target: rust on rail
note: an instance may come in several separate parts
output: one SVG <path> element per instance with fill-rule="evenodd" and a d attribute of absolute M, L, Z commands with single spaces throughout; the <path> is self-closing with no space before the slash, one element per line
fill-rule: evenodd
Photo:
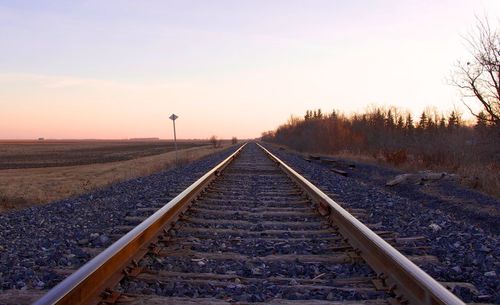
<path fill-rule="evenodd" d="M 109 247 L 56 286 L 40 299 L 34 303 L 35 305 L 56 304 L 66 304 L 70 305 L 81 304 L 97 304 L 104 296 L 103 294 L 114 295 L 111 290 L 125 275 L 123 271 L 132 261 L 140 258 L 147 253 L 149 245 L 162 233 L 164 228 L 174 222 L 204 188 L 225 168 L 236 158 L 246 144 L 241 147 L 177 196 L 156 212 Z"/>
<path fill-rule="evenodd" d="M 261 145 L 257 143 L 262 150 L 274 161 L 278 163 L 283 171 L 289 176 L 308 194 L 310 199 L 319 205 L 328 207 L 329 218 L 338 226 L 341 233 L 353 247 L 359 249 L 361 257 L 378 273 L 382 283 L 396 294 L 402 303 L 433 305 L 442 304 L 465 305 L 462 301 L 379 236 L 353 216 L 318 188 L 291 168 Z"/>
<path fill-rule="evenodd" d="M 127 268 L 146 254 L 151 244 L 158 240 L 189 206 L 193 201 L 236 157 L 246 145 L 244 145 L 156 212 L 108 248 L 51 290 L 34 304 L 93 304 L 114 298 L 118 295 L 112 289 L 125 275 Z M 423 304 L 427 305 L 448 304 L 465 305 L 462 301 L 408 259 L 311 183 L 262 146 L 258 144 L 270 159 L 274 162 L 296 183 L 319 208 L 321 215 L 328 217 L 355 250 L 352 255 L 363 258 L 378 275 L 374 284 L 393 293 L 400 304 Z M 336 257 L 343 260 L 351 257 Z M 214 215 L 222 211 L 212 211 Z"/>

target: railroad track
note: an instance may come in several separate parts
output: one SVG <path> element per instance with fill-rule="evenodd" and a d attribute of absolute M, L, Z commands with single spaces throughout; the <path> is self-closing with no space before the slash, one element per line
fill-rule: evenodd
<path fill-rule="evenodd" d="M 258 144 L 251 143 L 241 148 L 128 233 L 38 300 L 35 304 L 245 304 L 256 302 L 271 304 L 398 304 L 463 304 L 460 300 L 410 261 L 431 259 L 416 243 L 418 237 L 395 239 L 385 232 L 375 233 L 314 186 Z M 396 248 L 412 255 L 403 256 Z M 355 216 L 360 211 L 352 211 Z"/>

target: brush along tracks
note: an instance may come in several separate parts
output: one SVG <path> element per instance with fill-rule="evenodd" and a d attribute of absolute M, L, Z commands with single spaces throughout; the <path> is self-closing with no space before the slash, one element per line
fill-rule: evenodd
<path fill-rule="evenodd" d="M 37 304 L 57 303 L 66 304 L 90 303 L 145 304 L 223 304 L 257 302 L 272 304 L 337 304 L 341 302 L 353 304 L 464 304 L 413 264 L 410 260 L 432 260 L 418 244 L 419 237 L 393 239 L 390 232 L 377 232 L 406 253 L 405 257 L 307 181 L 263 148 L 250 143 L 239 150 L 110 247 L 49 292 Z"/>

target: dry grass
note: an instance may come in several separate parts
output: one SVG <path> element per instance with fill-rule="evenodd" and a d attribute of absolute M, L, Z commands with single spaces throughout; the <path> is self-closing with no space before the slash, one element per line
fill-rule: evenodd
<path fill-rule="evenodd" d="M 408 172 L 413 172 L 425 170 L 429 170 L 439 172 L 446 172 L 456 174 L 458 174 L 460 183 L 467 187 L 484 193 L 494 197 L 500 200 L 500 165 L 495 163 L 486 164 L 472 163 L 462 164 L 458 165 L 440 164 L 423 165 L 422 163 L 412 161 L 408 161 L 396 165 L 390 162 L 386 162 L 384 158 L 376 158 L 372 156 L 364 156 L 345 153 L 335 155 L 349 160 L 358 161 L 371 164 L 380 164 Z"/>
<path fill-rule="evenodd" d="M 462 166 L 457 169 L 457 173 L 461 176 L 466 178 L 461 181 L 464 185 L 475 188 L 488 194 L 500 200 L 500 165 L 494 163 L 489 165 L 483 165 L 475 164 L 467 166 Z"/>
<path fill-rule="evenodd" d="M 150 174 L 157 171 L 171 167 L 175 165 L 175 151 L 166 153 L 124 161 L 73 166 L 53 167 L 21 169 L 10 169 L 0 170 L 0 211 L 23 208 L 81 194 L 121 181 Z M 184 149 L 179 151 L 179 161 L 184 163 L 190 162 L 228 147 L 222 147 L 215 149 L 209 146 L 204 146 Z"/>
<path fill-rule="evenodd" d="M 452 166 L 444 164 L 439 165 L 435 164 L 425 166 L 421 163 L 412 161 L 407 161 L 397 165 L 388 162 L 381 156 L 375 157 L 370 155 L 362 154 L 356 154 L 346 151 L 342 151 L 334 154 L 320 154 L 322 155 L 334 158 L 336 157 L 356 162 L 360 162 L 368 164 L 381 165 L 409 172 L 413 172 L 425 170 L 440 171 L 444 171 L 450 173 L 458 174 L 460 178 L 459 182 L 466 187 L 474 189 L 494 197 L 500 200 L 500 164 L 493 162 L 489 164 L 470 163 Z M 284 145 L 276 145 L 306 157 L 311 154 L 296 151 Z"/>

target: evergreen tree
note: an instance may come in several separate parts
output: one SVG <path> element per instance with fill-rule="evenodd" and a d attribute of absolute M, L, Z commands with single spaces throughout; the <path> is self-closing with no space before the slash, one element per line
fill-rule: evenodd
<path fill-rule="evenodd" d="M 452 111 L 448 119 L 448 128 L 453 129 L 454 129 L 458 128 L 459 124 L 460 124 L 458 115 L 457 114 L 455 111 Z"/>
<path fill-rule="evenodd" d="M 385 125 L 387 128 L 392 129 L 395 127 L 395 120 L 391 110 L 388 110 L 387 115 L 385 122 L 386 122 Z"/>
<path fill-rule="evenodd" d="M 337 119 L 337 114 L 335 110 L 333 110 L 330 115 L 330 118 L 333 119 Z"/>
<path fill-rule="evenodd" d="M 437 121 L 435 121 L 431 115 L 427 115 L 427 120 L 426 129 L 430 130 L 435 128 L 437 125 Z"/>
<path fill-rule="evenodd" d="M 414 128 L 413 118 L 412 117 L 410 113 L 409 112 L 406 118 L 405 125 L 405 129 L 411 132 Z"/>
<path fill-rule="evenodd" d="M 444 116 L 442 115 L 439 122 L 439 129 L 443 130 L 446 129 L 446 120 Z"/>
<path fill-rule="evenodd" d="M 483 133 L 487 130 L 488 126 L 488 118 L 485 112 L 483 111 L 482 111 L 477 114 L 477 121 L 475 127 L 475 128 L 478 132 Z"/>
<path fill-rule="evenodd" d="M 419 122 L 417 127 L 422 130 L 427 128 L 428 120 L 427 116 L 425 112 L 425 111 L 421 114 Z"/>
<path fill-rule="evenodd" d="M 399 115 L 397 120 L 397 124 L 396 127 L 399 131 L 400 130 L 404 129 L 405 125 L 404 127 L 404 120 L 402 116 L 400 115 Z"/>

